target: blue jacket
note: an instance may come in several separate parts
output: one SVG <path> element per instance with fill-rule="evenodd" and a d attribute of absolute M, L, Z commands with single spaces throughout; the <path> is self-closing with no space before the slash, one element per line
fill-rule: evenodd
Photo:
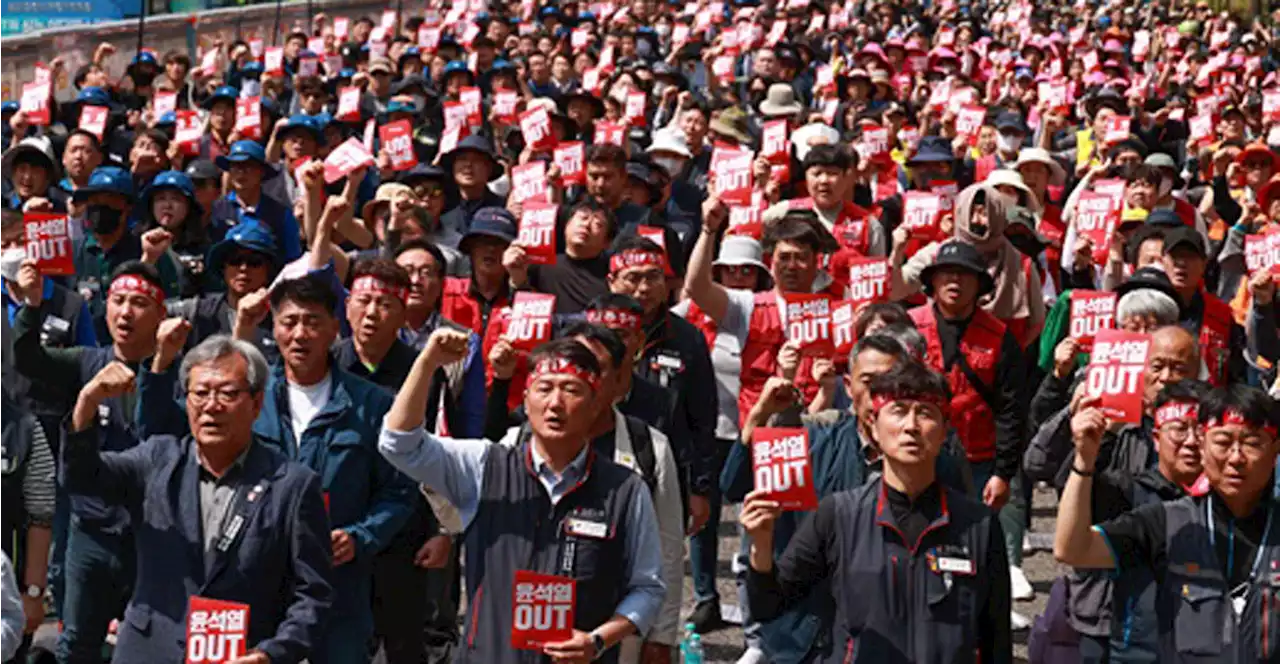
<path fill-rule="evenodd" d="M 264 392 L 264 405 L 254 425 L 254 433 L 261 441 L 318 473 L 332 527 L 347 530 L 355 541 L 355 559 L 334 569 L 335 617 L 347 621 L 356 620 L 365 631 L 372 630 L 371 597 L 371 572 L 374 555 L 386 547 L 412 515 L 415 486 L 411 480 L 391 467 L 377 451 L 377 442 L 383 419 L 394 399 L 382 388 L 342 370 L 331 360 L 332 393 L 326 406 L 314 417 L 300 439 L 292 430 L 283 365 L 274 364 Z M 163 399 L 164 395 L 178 395 L 176 361 L 164 374 L 154 374 L 145 366 L 138 373 L 138 391 L 148 408 L 141 409 L 139 426 L 145 434 L 185 435 L 187 426 L 185 414 L 174 399 Z"/>
<path fill-rule="evenodd" d="M 312 645 L 320 641 L 333 598 L 329 524 L 323 510 L 318 476 L 299 464 L 290 462 L 276 450 L 255 440 L 243 460 L 239 490 L 227 514 L 245 516 L 244 526 L 235 530 L 225 551 L 216 546 L 206 555 L 202 531 L 199 480 L 201 469 L 190 437 L 155 436 L 124 452 L 98 452 L 95 429 L 65 437 L 63 458 L 69 490 L 98 493 L 109 504 L 124 504 L 130 510 L 138 554 L 136 587 L 121 622 L 113 661 L 122 664 L 184 661 L 188 601 L 191 595 L 250 604 L 247 646 L 265 652 L 274 664 L 293 664 L 311 655 Z"/>
<path fill-rule="evenodd" d="M 854 489 L 868 483 L 874 469 L 868 466 L 855 417 L 847 410 L 825 412 L 814 419 L 823 418 L 822 423 L 807 423 L 814 484 L 819 500 L 840 492 Z M 811 651 L 821 652 L 830 648 L 835 605 L 829 593 L 816 591 L 781 616 L 761 625 L 762 645 L 772 664 L 792 664 L 812 660 Z M 728 454 L 721 474 L 721 489 L 727 502 L 740 502 L 753 488 L 752 461 L 748 444 L 734 444 Z M 938 482 L 973 496 L 972 479 L 963 450 L 953 432 L 949 434 L 936 463 Z M 774 533 L 774 559 L 783 553 L 808 512 L 783 512 L 777 520 Z"/>
<path fill-rule="evenodd" d="M 332 385 L 330 399 L 301 435 L 292 430 L 283 364 L 274 365 L 266 386 L 263 408 L 254 425 L 254 434 L 319 474 L 333 527 L 344 529 L 355 539 L 355 559 L 334 569 L 335 619 L 361 621 L 368 630 L 372 630 L 371 595 L 371 574 L 374 555 L 386 547 L 413 514 L 414 482 L 394 469 L 378 452 L 377 443 L 383 420 L 394 399 L 381 387 L 346 372 L 330 361 Z"/>

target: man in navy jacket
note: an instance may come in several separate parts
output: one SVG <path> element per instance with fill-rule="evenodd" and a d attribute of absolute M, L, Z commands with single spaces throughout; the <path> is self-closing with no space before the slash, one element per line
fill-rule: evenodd
<path fill-rule="evenodd" d="M 268 368 L 260 352 L 250 344 L 216 335 L 195 348 L 185 359 L 180 370 L 187 391 L 186 416 L 192 433 L 179 439 L 168 435 L 155 435 L 122 452 L 98 452 L 99 405 L 134 390 L 135 373 L 119 360 L 107 365 L 81 390 L 67 426 L 63 451 L 65 482 L 70 491 L 100 494 L 108 503 L 125 505 L 131 513 L 138 554 L 138 583 L 120 624 L 114 661 L 124 664 L 183 661 L 190 600 L 197 597 L 249 604 L 244 656 L 234 660 L 238 664 L 283 664 L 316 659 L 311 648 L 321 641 L 332 598 L 329 525 L 317 475 L 259 439 L 251 429 L 263 403 Z M 186 339 L 180 328 L 170 325 L 167 330 L 169 360 Z"/>

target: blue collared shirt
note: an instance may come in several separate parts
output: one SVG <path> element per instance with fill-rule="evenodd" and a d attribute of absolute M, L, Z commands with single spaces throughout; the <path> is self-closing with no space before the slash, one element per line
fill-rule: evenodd
<path fill-rule="evenodd" d="M 440 438 L 419 427 L 407 432 L 397 431 L 384 426 L 380 435 L 379 448 L 384 457 L 397 469 L 446 498 L 457 508 L 464 529 L 469 526 L 477 514 L 488 451 L 496 444 L 486 440 Z M 662 562 L 656 513 L 647 491 L 638 491 L 626 517 L 626 545 L 631 564 L 627 593 L 615 609 L 615 613 L 624 617 L 635 625 L 640 636 L 647 634 L 659 613 L 666 591 L 662 578 Z M 586 447 L 560 474 L 553 472 L 533 448 L 533 459 L 537 476 L 554 503 L 563 497 L 585 472 Z"/>

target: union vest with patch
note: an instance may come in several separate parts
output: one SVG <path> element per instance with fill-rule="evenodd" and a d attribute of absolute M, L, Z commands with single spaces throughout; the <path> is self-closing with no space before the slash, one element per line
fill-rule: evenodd
<path fill-rule="evenodd" d="M 941 513 L 913 543 L 905 541 L 889 507 L 882 480 L 876 480 L 856 489 L 835 494 L 837 530 L 831 586 L 837 609 L 832 634 L 835 646 L 825 661 L 863 664 L 978 663 L 978 637 L 991 586 L 985 577 L 991 571 L 984 569 L 995 514 L 958 491 L 941 487 Z"/>
<path fill-rule="evenodd" d="M 465 534 L 465 548 L 468 603 L 463 642 L 454 660 L 457 664 L 532 664 L 547 661 L 541 653 L 510 648 L 514 575 L 517 569 L 570 577 L 576 580 L 575 628 L 589 633 L 609 619 L 627 592 L 631 566 L 627 545 L 626 519 L 639 492 L 649 491 L 640 475 L 588 450 L 584 478 L 554 505 L 536 474 L 527 437 L 522 435 L 516 446 L 490 445 L 486 461 L 477 514 Z M 603 527 L 602 537 L 570 533 L 571 522 Z M 600 661 L 617 662 L 617 649 L 610 649 Z"/>
<path fill-rule="evenodd" d="M 949 370 L 944 367 L 944 357 L 933 306 L 926 305 L 911 310 L 909 315 L 927 342 L 927 362 L 934 370 L 946 375 L 952 395 L 949 419 L 964 447 L 969 462 L 982 462 L 994 459 L 996 451 L 995 440 L 996 434 L 994 412 L 984 393 L 991 393 L 994 389 L 1002 342 L 1006 329 L 1005 324 L 984 310 L 977 308 L 960 341 L 960 356 L 982 385 L 976 386 L 961 366 L 959 357 Z"/>

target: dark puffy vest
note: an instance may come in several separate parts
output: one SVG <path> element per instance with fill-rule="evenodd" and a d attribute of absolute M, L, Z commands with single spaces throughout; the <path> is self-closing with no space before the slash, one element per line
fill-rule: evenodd
<path fill-rule="evenodd" d="M 575 628 L 588 632 L 608 620 L 626 594 L 631 563 L 626 545 L 626 517 L 633 503 L 647 488 L 639 475 L 588 450 L 585 478 L 554 505 L 535 473 L 527 435 L 514 448 L 494 444 L 489 448 L 477 514 L 465 534 L 468 605 L 463 642 L 454 661 L 482 664 L 529 663 L 546 661 L 539 652 L 511 649 L 513 580 L 516 569 L 573 577 L 576 581 Z M 565 521 L 570 517 L 608 524 L 608 536 L 598 539 L 568 534 Z M 617 648 L 610 650 L 601 661 L 616 662 Z"/>

